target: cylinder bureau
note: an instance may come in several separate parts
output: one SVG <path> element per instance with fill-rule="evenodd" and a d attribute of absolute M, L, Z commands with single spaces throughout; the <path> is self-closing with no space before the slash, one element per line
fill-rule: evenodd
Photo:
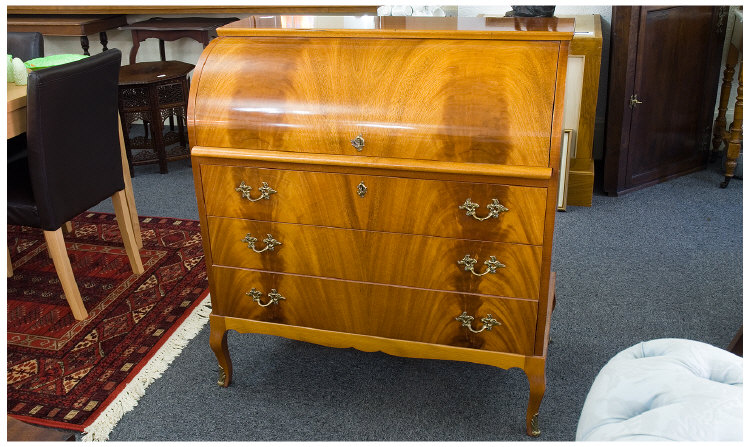
<path fill-rule="evenodd" d="M 545 366 L 556 277 L 550 270 L 560 159 L 563 96 L 569 42 L 573 34 L 573 20 L 552 18 L 492 18 L 253 16 L 217 29 L 218 37 L 203 51 L 192 79 L 188 109 L 188 128 L 196 192 L 211 295 L 210 344 L 220 366 L 219 386 L 229 386 L 233 374 L 226 331 L 269 334 L 329 346 L 408 357 L 464 361 L 524 370 L 530 383 L 525 432 L 539 436 L 538 413 L 545 389 Z"/>

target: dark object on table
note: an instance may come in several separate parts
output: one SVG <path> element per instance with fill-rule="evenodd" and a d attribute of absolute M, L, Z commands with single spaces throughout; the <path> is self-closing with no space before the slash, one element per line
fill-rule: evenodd
<path fill-rule="evenodd" d="M 165 62 L 143 62 L 123 66 L 120 70 L 119 85 L 119 104 L 126 151 L 132 177 L 134 173 L 131 166 L 155 163 L 159 164 L 160 174 L 168 173 L 167 162 L 190 157 L 185 124 L 188 94 L 189 89 L 187 75 L 195 66 L 178 60 Z M 145 136 L 131 138 L 130 133 L 131 124 L 141 119 L 146 126 Z M 177 120 L 177 132 L 171 131 L 164 135 L 164 120 L 174 116 Z M 166 147 L 179 142 L 178 147 L 167 152 Z M 136 155 L 133 149 L 149 149 L 152 151 L 140 151 Z"/>
<path fill-rule="evenodd" d="M 88 315 L 75 280 L 63 237 L 62 227 L 65 223 L 108 197 L 112 199 L 125 246 L 133 271 L 139 275 L 143 270 L 125 197 L 117 118 L 117 81 L 121 58 L 120 50 L 114 49 L 80 61 L 29 73 L 27 105 L 28 122 L 27 126 L 28 156 L 8 164 L 7 219 L 8 224 L 41 228 L 66 298 L 77 321 L 86 319 Z"/>
<path fill-rule="evenodd" d="M 505 14 L 510 17 L 552 17 L 554 14 L 555 6 L 534 6 L 522 5 L 520 6 L 511 6 L 512 10 Z"/>
<path fill-rule="evenodd" d="M 23 62 L 36 58 L 44 56 L 44 46 L 43 35 L 38 32 L 7 32 L 7 54 L 20 58 Z"/>

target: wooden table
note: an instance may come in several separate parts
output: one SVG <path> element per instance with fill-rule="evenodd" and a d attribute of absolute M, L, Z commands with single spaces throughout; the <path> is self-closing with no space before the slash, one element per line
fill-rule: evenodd
<path fill-rule="evenodd" d="M 7 124 L 8 122 L 7 138 L 9 139 L 27 131 L 27 85 L 19 86 L 12 83 L 7 83 Z M 137 243 L 139 248 L 143 246 L 137 212 L 136 210 L 129 168 L 126 155 L 123 134 L 119 125 L 120 131 L 119 137 L 126 197 Z"/>
<path fill-rule="evenodd" d="M 205 49 L 211 37 L 215 37 L 216 28 L 239 19 L 236 18 L 219 18 L 191 17 L 169 18 L 155 17 L 147 20 L 133 23 L 119 28 L 121 30 L 131 30 L 133 46 L 130 52 L 130 64 L 134 64 L 141 41 L 151 38 L 159 39 L 159 48 L 161 61 L 166 61 L 164 41 L 173 41 L 182 38 L 190 38 L 201 43 Z"/>
<path fill-rule="evenodd" d="M 106 31 L 123 25 L 127 25 L 126 16 L 122 14 L 116 15 L 66 15 L 44 14 L 20 14 L 7 16 L 7 30 L 13 32 L 39 32 L 44 35 L 57 36 L 79 36 L 84 55 L 89 55 L 89 44 L 88 35 L 99 33 L 103 51 L 107 50 L 107 38 Z"/>

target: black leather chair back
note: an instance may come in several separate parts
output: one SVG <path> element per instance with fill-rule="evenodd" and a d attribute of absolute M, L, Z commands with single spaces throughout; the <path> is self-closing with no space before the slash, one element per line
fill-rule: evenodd
<path fill-rule="evenodd" d="M 42 34 L 37 32 L 7 32 L 7 54 L 20 58 L 23 62 L 36 58 L 44 56 L 44 43 Z"/>
<path fill-rule="evenodd" d="M 28 82 L 27 113 L 28 162 L 33 193 L 38 210 L 42 229 L 52 231 L 58 229 L 66 222 L 120 190 L 124 189 L 124 185 L 118 128 L 118 80 L 122 53 L 116 49 L 110 50 L 79 61 L 29 73 Z"/>

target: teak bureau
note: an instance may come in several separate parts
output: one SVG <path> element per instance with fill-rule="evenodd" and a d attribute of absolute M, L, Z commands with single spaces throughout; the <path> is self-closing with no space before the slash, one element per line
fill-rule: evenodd
<path fill-rule="evenodd" d="M 269 334 L 335 347 L 349 347 L 401 356 L 465 361 L 525 370 L 531 386 L 525 426 L 529 435 L 539 435 L 537 416 L 545 388 L 545 365 L 555 281 L 550 269 L 560 151 L 563 96 L 569 42 L 573 34 L 573 19 L 254 16 L 218 29 L 218 37 L 203 51 L 192 81 L 188 112 L 194 176 L 212 299 L 210 344 L 221 368 L 219 384 L 227 387 L 233 378 L 225 331 Z"/>

